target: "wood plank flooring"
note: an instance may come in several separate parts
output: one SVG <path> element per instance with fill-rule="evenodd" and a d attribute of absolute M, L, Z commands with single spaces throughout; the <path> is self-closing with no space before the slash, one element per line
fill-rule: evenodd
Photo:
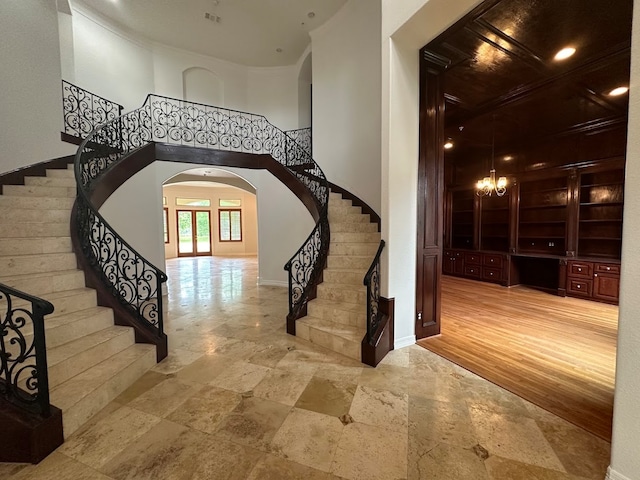
<path fill-rule="evenodd" d="M 418 344 L 460 365 L 518 395 L 610 442 L 613 403 L 618 307 L 569 297 L 563 298 L 522 286 L 507 288 L 497 285 L 447 276 L 442 277 L 442 312 L 441 335 L 420 340 Z"/>

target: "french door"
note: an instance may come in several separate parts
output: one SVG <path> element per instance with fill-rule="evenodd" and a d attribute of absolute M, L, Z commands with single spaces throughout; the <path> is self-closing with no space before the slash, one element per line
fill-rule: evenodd
<path fill-rule="evenodd" d="M 212 255 L 210 211 L 184 210 L 177 210 L 178 246 L 178 256 L 205 256 Z"/>

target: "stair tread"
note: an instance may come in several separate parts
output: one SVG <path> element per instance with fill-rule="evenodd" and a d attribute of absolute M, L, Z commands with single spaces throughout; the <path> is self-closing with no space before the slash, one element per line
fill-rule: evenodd
<path fill-rule="evenodd" d="M 54 328 L 98 315 L 106 311 L 110 311 L 110 308 L 101 306 L 96 306 L 90 308 L 73 312 L 62 314 L 56 317 L 50 318 L 45 317 L 45 330 Z"/>
<path fill-rule="evenodd" d="M 298 321 L 303 323 L 308 326 L 332 335 L 337 336 L 349 341 L 360 343 L 366 332 L 366 328 L 353 326 L 332 322 L 332 321 L 316 317 L 308 316 Z"/>
<path fill-rule="evenodd" d="M 323 283 L 318 285 L 318 289 L 332 289 L 330 290 L 337 289 L 342 291 L 349 290 L 354 292 L 359 292 L 367 288 L 363 285 L 343 284 L 335 284 L 323 282 Z"/>
<path fill-rule="evenodd" d="M 79 354 L 96 346 L 111 340 L 122 335 L 132 335 L 132 328 L 123 326 L 118 326 L 114 325 L 109 327 L 87 335 L 47 350 L 47 359 L 49 368 L 59 363 Z M 131 342 L 134 343 L 133 336 Z"/>
<path fill-rule="evenodd" d="M 50 393 L 51 403 L 64 411 L 67 410 L 114 377 L 120 372 L 150 351 L 155 351 L 155 346 L 146 344 L 134 344 L 115 355 L 112 356 L 53 388 Z"/>
<path fill-rule="evenodd" d="M 24 280 L 31 279 L 48 277 L 60 275 L 68 275 L 77 273 L 81 270 L 75 269 L 68 269 L 66 270 L 52 271 L 32 273 L 28 274 L 18 275 L 0 276 L 0 283 L 5 283 L 6 281 L 19 280 Z M 21 255 L 22 258 L 26 255 Z"/>
<path fill-rule="evenodd" d="M 309 306 L 313 305 L 320 308 L 326 308 L 345 311 L 353 313 L 362 313 L 366 310 L 366 306 L 358 304 L 346 303 L 337 302 L 316 297 L 316 298 L 309 302 Z"/>

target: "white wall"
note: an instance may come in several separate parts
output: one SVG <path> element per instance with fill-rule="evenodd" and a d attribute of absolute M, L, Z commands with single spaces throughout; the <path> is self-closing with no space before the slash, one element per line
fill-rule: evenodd
<path fill-rule="evenodd" d="M 270 123 L 282 130 L 298 129 L 298 97 L 297 90 L 298 86 L 297 75 L 297 70 L 295 66 L 259 68 L 248 68 L 248 75 L 247 96 L 248 102 L 247 111 L 264 115 Z"/>
<path fill-rule="evenodd" d="M 478 0 L 382 0 L 382 157 L 383 237 L 388 240 L 383 266 L 384 276 L 382 289 L 385 296 L 395 297 L 396 347 L 410 343 L 414 333 L 415 285 L 416 192 L 418 140 L 418 50 L 477 4 Z M 636 133 L 640 127 L 640 63 L 637 59 L 640 55 L 640 8 L 634 8 L 631 81 L 627 153 L 620 307 L 611 467 L 607 478 L 611 480 L 640 480 L 640 456 L 637 449 L 640 444 L 640 324 L 640 298 L 636 292 L 640 279 L 640 257 L 636 252 L 636 240 L 640 234 L 640 192 L 630 186 L 640 184 L 640 138 Z"/>
<path fill-rule="evenodd" d="M 76 3 L 73 7 L 73 36 L 75 79 L 77 85 L 103 97 L 121 104 L 129 111 L 141 106 L 147 94 L 154 91 L 154 78 L 153 59 L 151 45 L 124 32 Z"/>
<path fill-rule="evenodd" d="M 313 229 L 315 222 L 302 203 L 281 182 L 266 171 L 225 167 L 220 169 L 229 171 L 242 177 L 256 187 L 258 218 L 259 283 L 286 286 L 287 274 L 282 267 L 301 245 Z M 201 167 L 201 165 L 157 161 L 148 166 L 126 182 L 105 202 L 100 212 L 115 230 L 123 234 L 128 242 L 146 258 L 160 269 L 166 272 L 163 236 L 162 201 L 162 183 L 184 170 Z"/>
<path fill-rule="evenodd" d="M 183 94 L 182 99 L 201 104 L 218 106 L 224 105 L 224 86 L 222 80 L 214 73 L 207 69 L 199 67 L 193 67 L 184 71 L 182 75 L 183 79 Z"/>
<path fill-rule="evenodd" d="M 640 320 L 640 297 L 637 292 L 640 281 L 640 256 L 637 252 L 637 240 L 640 236 L 640 192 L 633 187 L 640 184 L 640 138 L 638 134 L 640 127 L 640 37 L 640 7 L 636 1 L 634 6 L 633 23 L 629 114 L 626 165 L 626 180 L 623 229 L 622 262 L 616 378 L 613 425 L 612 454 L 609 478 L 613 480 L 640 480 Z"/>
<path fill-rule="evenodd" d="M 349 0 L 338 13 L 325 24 L 311 32 L 313 57 L 313 157 L 318 162 L 330 181 L 354 193 L 379 213 L 381 204 L 380 191 L 380 38 L 381 11 L 379 1 L 363 0 Z"/>
<path fill-rule="evenodd" d="M 74 148 L 61 142 L 60 138 L 63 122 L 61 95 L 61 62 L 58 33 L 58 17 L 55 0 L 23 0 L 2 2 L 0 18 L 0 156 L 0 173 L 20 167 L 74 153 Z"/>
<path fill-rule="evenodd" d="M 306 128 L 311 126 L 312 104 L 311 85 L 312 87 L 312 54 L 309 48 L 309 51 L 305 52 L 298 63 L 300 64 L 298 72 L 298 128 Z"/>

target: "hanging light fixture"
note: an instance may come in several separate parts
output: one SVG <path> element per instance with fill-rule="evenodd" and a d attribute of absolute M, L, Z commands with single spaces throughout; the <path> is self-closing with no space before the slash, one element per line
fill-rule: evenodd
<path fill-rule="evenodd" d="M 496 181 L 496 173 L 494 165 L 495 134 L 495 115 L 492 124 L 492 138 L 491 161 L 491 168 L 489 172 L 489 176 L 485 177 L 477 182 L 476 187 L 476 194 L 479 196 L 490 196 L 495 192 L 496 195 L 500 197 L 506 193 L 507 187 L 507 177 L 499 177 Z"/>

